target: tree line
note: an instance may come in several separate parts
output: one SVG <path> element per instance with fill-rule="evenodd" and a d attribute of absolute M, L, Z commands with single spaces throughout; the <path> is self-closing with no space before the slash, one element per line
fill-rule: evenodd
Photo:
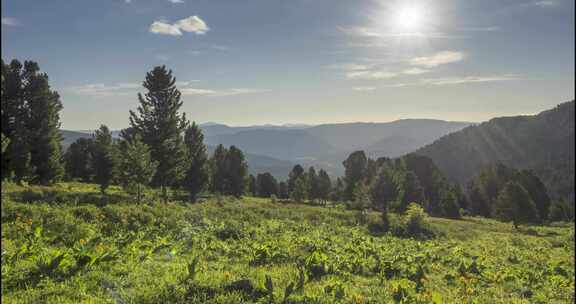
<path fill-rule="evenodd" d="M 138 95 L 139 105 L 136 111 L 129 111 L 130 126 L 120 132 L 120 139 L 116 140 L 107 126 L 103 125 L 89 138 L 82 138 L 71 144 L 66 152 L 62 154 L 59 116 L 62 106 L 58 93 L 50 88 L 47 75 L 40 72 L 38 64 L 32 61 L 21 63 L 16 59 L 9 64 L 2 63 L 2 179 L 46 185 L 52 184 L 64 178 L 98 183 L 103 194 L 111 184 L 118 184 L 141 200 L 144 187 L 152 186 L 160 189 L 165 200 L 168 200 L 168 189 L 173 188 L 186 189 L 192 201 L 196 200 L 200 192 L 207 190 L 233 196 L 243 195 L 247 182 L 247 165 L 243 152 L 234 146 L 228 148 L 218 146 L 212 158 L 208 157 L 201 130 L 194 122 L 190 123 L 180 109 L 182 105 L 181 94 L 175 86 L 176 79 L 165 66 L 160 66 L 147 73 L 143 85 L 147 93 Z"/>
<path fill-rule="evenodd" d="M 413 154 L 394 159 L 383 157 L 371 160 L 363 151 L 352 152 L 343 163 L 346 175 L 333 181 L 325 170 L 311 167 L 306 170 L 300 165 L 295 165 L 285 181 L 277 181 L 269 172 L 248 176 L 248 168 L 243 152 L 235 146 L 227 148 L 219 144 L 211 157 L 208 156 L 202 132 L 197 124 L 188 120 L 180 110 L 182 104 L 180 91 L 175 86 L 176 79 L 165 66 L 156 67 L 146 74 L 143 86 L 146 92 L 138 94 L 139 106 L 129 113 L 130 126 L 120 131 L 120 139 L 115 139 L 107 126 L 103 125 L 89 138 L 82 138 L 71 144 L 66 152 L 62 154 L 59 116 L 62 106 L 58 93 L 50 88 L 47 74 L 40 72 L 37 62 L 13 60 L 10 64 L 1 63 L 2 87 L 2 179 L 47 185 L 64 179 L 98 183 L 103 194 L 112 184 L 118 184 L 141 201 L 145 189 L 149 186 L 160 189 L 164 200 L 168 199 L 169 189 L 182 189 L 188 192 L 190 201 L 195 201 L 203 191 L 239 197 L 245 194 L 263 197 L 275 197 L 299 202 L 310 201 L 324 203 L 328 201 L 345 202 L 349 208 L 362 210 L 369 208 L 382 211 L 385 218 L 388 211 L 404 212 L 410 203 L 415 202 L 432 216 L 458 218 L 465 214 L 477 215 L 511 221 L 515 224 L 551 220 L 573 220 L 573 206 L 563 201 L 551 202 L 546 187 L 532 171 L 512 169 L 500 163 L 487 166 L 468 184 L 466 194 L 458 184 L 451 184 L 429 157 Z"/>

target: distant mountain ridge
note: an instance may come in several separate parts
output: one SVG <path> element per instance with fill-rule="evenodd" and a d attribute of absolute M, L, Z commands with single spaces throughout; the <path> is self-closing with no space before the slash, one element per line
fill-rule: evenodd
<path fill-rule="evenodd" d="M 574 100 L 559 105 L 553 109 L 547 110 L 532 116 L 520 116 L 495 118 L 478 125 L 468 127 L 460 131 L 447 135 L 416 151 L 415 153 L 431 157 L 449 179 L 464 184 L 476 175 L 483 166 L 490 163 L 501 162 L 512 167 L 531 169 L 543 180 L 553 198 L 565 198 L 574 202 L 575 127 Z"/>
<path fill-rule="evenodd" d="M 411 152 L 429 143 L 444 135 L 461 129 L 472 124 L 468 122 L 453 122 L 429 119 L 406 119 L 383 123 L 345 123 L 313 125 L 314 126 L 296 124 L 282 125 L 260 125 L 235 127 L 211 122 L 199 125 L 204 133 L 206 146 L 215 146 L 219 144 L 226 146 L 234 145 L 246 152 L 251 172 L 256 173 L 268 171 L 279 178 L 285 179 L 293 164 L 299 163 L 306 166 L 313 166 L 326 169 L 331 176 L 339 176 L 343 174 L 342 161 L 352 152 L 356 150 L 365 150 L 371 157 L 378 157 L 382 156 L 395 157 Z M 62 131 L 67 132 L 77 140 L 79 132 L 73 131 Z M 73 142 L 65 136 L 64 147 Z M 118 136 L 119 131 L 112 131 L 113 136 Z M 80 131 L 89 136 L 90 131 Z"/>

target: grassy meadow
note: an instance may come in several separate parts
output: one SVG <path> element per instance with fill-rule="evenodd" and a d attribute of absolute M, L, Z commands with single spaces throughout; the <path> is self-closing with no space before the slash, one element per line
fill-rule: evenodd
<path fill-rule="evenodd" d="M 465 217 L 461 220 L 425 218 L 426 233 L 412 239 L 399 233 L 404 222 L 403 215 L 390 214 L 391 233 L 378 233 L 380 214 L 375 212 L 361 213 L 336 205 L 297 204 L 259 198 L 205 197 L 195 204 L 186 204 L 176 200 L 164 205 L 149 192 L 147 202 L 139 205 L 119 188 L 112 186 L 107 197 L 102 197 L 96 184 L 64 183 L 51 187 L 23 187 L 7 183 L 2 185 L 2 303 L 422 303 L 574 303 L 574 224 L 557 223 L 549 226 L 522 226 L 519 232 L 510 224 L 482 218 Z"/>

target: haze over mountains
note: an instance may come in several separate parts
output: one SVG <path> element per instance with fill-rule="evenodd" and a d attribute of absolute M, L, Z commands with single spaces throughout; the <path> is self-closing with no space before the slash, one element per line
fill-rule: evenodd
<path fill-rule="evenodd" d="M 477 174 L 482 166 L 490 163 L 501 162 L 508 166 L 520 169 L 532 169 L 539 178 L 544 182 L 553 198 L 563 198 L 574 202 L 575 146 L 575 105 L 573 101 L 563 103 L 552 109 L 544 111 L 536 115 L 495 118 L 481 124 L 468 127 L 458 132 L 450 134 L 439 139 L 432 144 L 419 149 L 416 153 L 430 157 L 448 178 L 455 182 L 465 183 Z"/>
<path fill-rule="evenodd" d="M 432 142 L 442 136 L 461 129 L 472 124 L 468 122 L 452 122 L 428 119 L 407 119 L 384 123 L 354 123 L 326 124 L 314 126 L 302 125 L 283 125 L 279 126 L 269 125 L 236 127 L 213 123 L 200 124 L 205 137 L 205 142 L 210 153 L 219 144 L 226 146 L 235 145 L 245 152 L 251 173 L 269 172 L 279 178 L 284 179 L 294 164 L 298 163 L 308 166 L 312 165 L 323 168 L 333 175 L 343 175 L 342 161 L 352 152 L 356 150 L 365 150 L 368 155 L 375 157 L 396 157 L 413 151 Z M 70 131 L 62 130 L 64 139 L 62 144 L 66 147 L 80 137 L 89 136 L 90 131 Z M 114 130 L 113 134 L 117 136 L 119 132 Z"/>

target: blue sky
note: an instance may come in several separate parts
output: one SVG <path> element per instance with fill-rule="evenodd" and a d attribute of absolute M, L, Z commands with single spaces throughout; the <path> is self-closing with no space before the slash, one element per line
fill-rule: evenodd
<path fill-rule="evenodd" d="M 65 107 L 62 114 L 63 129 L 93 129 L 104 123 L 115 129 L 128 126 L 128 110 L 138 107 L 136 95 L 146 72 L 156 65 L 164 64 L 173 70 L 184 99 L 183 109 L 191 119 L 200 122 L 216 121 L 233 125 L 370 121 L 389 121 L 402 118 L 433 118 L 464 121 L 481 121 L 497 116 L 534 113 L 574 98 L 574 0 L 390 0 L 386 1 L 316 0 L 97 0 L 34 0 L 2 0 L 2 57 L 6 62 L 14 58 L 35 60 L 50 75 L 52 85 L 61 95 Z"/>

